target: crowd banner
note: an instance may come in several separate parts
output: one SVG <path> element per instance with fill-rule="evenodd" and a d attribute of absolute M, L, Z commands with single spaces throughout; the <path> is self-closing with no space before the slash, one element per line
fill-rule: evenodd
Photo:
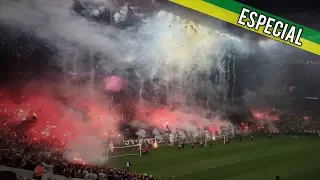
<path fill-rule="evenodd" d="M 221 20 L 235 25 L 260 34 L 295 47 L 308 51 L 315 54 L 320 55 L 320 32 L 276 16 L 259 10 L 235 1 L 233 0 L 168 0 L 172 2 Z"/>
<path fill-rule="evenodd" d="M 23 170 L 25 169 L 13 168 L 5 166 L 0 166 L 0 171 L 11 171 L 16 173 L 17 177 L 18 180 L 33 180 L 33 171 Z M 58 175 L 53 175 L 53 174 L 49 177 L 45 175 L 42 178 L 42 180 L 66 180 L 66 178 L 62 176 Z M 82 180 L 84 179 L 72 178 L 70 179 L 73 180 Z"/>
<path fill-rule="evenodd" d="M 158 144 L 165 142 L 161 139 L 157 138 L 145 138 L 145 139 L 129 140 L 125 140 L 123 141 L 123 145 L 128 146 L 132 146 L 140 144 L 152 144 L 156 142 Z"/>

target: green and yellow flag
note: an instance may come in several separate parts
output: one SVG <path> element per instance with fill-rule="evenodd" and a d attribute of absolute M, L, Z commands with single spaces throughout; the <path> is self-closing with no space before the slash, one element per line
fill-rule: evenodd
<path fill-rule="evenodd" d="M 318 55 L 320 55 L 320 32 L 273 15 L 259 10 L 232 0 L 168 0 L 172 2 L 186 7 L 216 18 L 238 26 L 260 34 L 276 40 Z"/>

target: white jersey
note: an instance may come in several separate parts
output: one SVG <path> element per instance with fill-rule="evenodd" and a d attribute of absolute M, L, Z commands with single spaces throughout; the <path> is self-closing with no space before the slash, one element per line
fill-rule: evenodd
<path fill-rule="evenodd" d="M 85 177 L 87 175 L 88 171 L 86 170 L 85 169 L 82 173 L 83 176 Z"/>
<path fill-rule="evenodd" d="M 110 142 L 109 144 L 109 148 L 112 153 L 114 150 L 114 146 L 113 142 Z"/>
<path fill-rule="evenodd" d="M 93 173 L 88 173 L 86 174 L 84 179 L 87 180 L 95 180 L 95 177 Z"/>
<path fill-rule="evenodd" d="M 45 172 L 48 173 L 53 173 L 53 171 L 54 165 L 47 165 L 46 163 L 42 163 L 42 164 L 44 167 Z"/>
<path fill-rule="evenodd" d="M 53 179 L 54 176 L 53 171 L 54 165 L 48 165 L 44 163 L 41 164 L 45 167 L 44 168 L 45 173 L 43 175 L 42 179 Z"/>
<path fill-rule="evenodd" d="M 106 174 L 105 174 L 101 172 L 99 174 L 99 180 L 105 180 L 107 178 Z"/>

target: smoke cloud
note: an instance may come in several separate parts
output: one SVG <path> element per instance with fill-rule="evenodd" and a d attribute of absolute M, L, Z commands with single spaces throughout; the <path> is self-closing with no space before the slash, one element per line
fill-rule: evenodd
<path fill-rule="evenodd" d="M 121 133 L 109 127 L 117 125 L 117 119 L 126 119 L 130 121 L 130 125 L 138 130 L 135 134 L 140 137 L 146 137 L 148 128 L 155 137 L 165 138 L 166 131 L 170 131 L 169 139 L 173 139 L 176 133 L 182 138 L 191 137 L 195 138 L 203 135 L 206 129 L 212 133 L 225 131 L 233 134 L 233 125 L 223 116 L 230 92 L 234 95 L 236 80 L 235 70 L 236 66 L 232 53 L 236 52 L 242 56 L 248 56 L 258 49 L 250 41 L 218 31 L 213 24 L 207 23 L 203 25 L 176 15 L 162 9 L 156 9 L 150 13 L 144 13 L 127 3 L 113 3 L 101 0 L 75 2 L 82 4 L 84 9 L 79 13 L 73 9 L 75 1 L 69 0 L 31 0 L 27 1 L 0 1 L 0 22 L 28 34 L 33 34 L 58 52 L 52 57 L 55 66 L 60 68 L 64 74 L 57 85 L 51 86 L 59 89 L 60 95 L 66 99 L 67 103 L 62 103 L 57 96 L 50 96 L 49 102 L 56 105 L 53 109 L 63 109 L 63 114 L 68 118 L 61 118 L 61 114 L 57 113 L 49 108 L 44 112 L 52 112 L 48 117 L 66 121 L 81 133 L 66 145 L 70 150 L 66 156 L 71 160 L 73 154 L 79 153 L 92 163 L 102 163 L 98 159 L 102 157 L 105 148 L 100 136 L 109 135 L 109 130 L 116 134 Z M 109 74 L 120 77 L 129 85 L 124 88 L 112 85 L 116 90 L 113 95 L 107 90 L 111 88 L 102 81 L 105 88 L 94 85 L 99 83 L 95 77 L 101 74 L 110 80 Z M 77 74 L 88 74 L 90 80 L 83 86 L 76 86 L 64 79 L 71 72 Z M 73 110 L 85 106 L 90 110 L 86 113 L 93 121 L 84 122 L 82 114 Z M 92 145 L 88 154 L 96 154 L 99 158 L 90 159 L 86 150 L 89 145 L 77 140 L 87 137 Z M 109 17 L 99 16 L 107 10 L 114 13 Z M 136 24 L 125 26 L 132 17 L 136 20 Z M 251 101 L 257 97 L 246 94 L 245 100 Z M 262 45 L 261 51 L 268 55 L 267 45 Z M 136 114 L 128 118 L 125 108 Z M 105 23 L 111 19 L 116 23 L 111 25 Z M 43 93 L 54 91 L 49 88 Z M 117 95 L 124 98 L 116 99 Z M 86 108 L 79 110 L 84 113 Z M 133 117 L 140 120 L 133 121 Z M 98 22 L 97 17 L 102 17 Z"/>

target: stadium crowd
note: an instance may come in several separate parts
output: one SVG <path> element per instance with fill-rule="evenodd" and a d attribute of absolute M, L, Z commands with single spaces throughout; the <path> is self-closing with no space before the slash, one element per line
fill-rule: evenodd
<path fill-rule="evenodd" d="M 33 142 L 25 136 L 17 134 L 9 129 L 0 129 L 0 165 L 1 165 L 33 171 L 39 166 L 42 166 L 46 172 L 52 173 L 57 175 L 61 175 L 70 178 L 77 178 L 91 180 L 155 180 L 159 180 L 159 178 L 155 178 L 145 173 L 137 173 L 123 169 L 116 168 L 114 167 L 89 165 L 81 163 L 71 163 L 65 160 L 60 152 L 50 152 L 50 150 L 53 145 L 48 143 L 45 141 Z"/>
<path fill-rule="evenodd" d="M 315 116 L 303 116 L 297 113 L 289 113 L 284 115 L 279 118 L 279 121 L 276 121 L 275 125 L 279 130 L 280 132 L 285 133 L 296 133 L 315 134 L 319 134 L 320 132 L 320 123 L 319 118 L 318 118 Z"/>

